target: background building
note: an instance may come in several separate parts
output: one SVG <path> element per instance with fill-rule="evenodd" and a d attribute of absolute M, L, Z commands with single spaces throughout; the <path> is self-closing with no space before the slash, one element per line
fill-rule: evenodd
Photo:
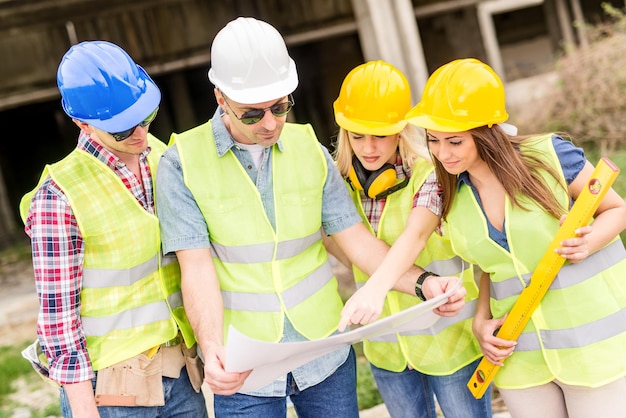
<path fill-rule="evenodd" d="M 120 45 L 151 74 L 164 93 L 158 117 L 150 131 L 166 143 L 170 133 L 183 131 L 210 118 L 216 107 L 211 85 L 206 76 L 210 63 L 210 45 L 217 31 L 236 16 L 252 16 L 272 23 L 284 36 L 299 70 L 300 84 L 294 95 L 296 105 L 289 117 L 295 121 L 312 123 L 321 142 L 330 147 L 336 130 L 331 109 L 346 72 L 366 60 L 385 59 L 404 71 L 412 85 L 414 102 L 418 100 L 428 75 L 441 64 L 456 58 L 475 57 L 490 63 L 508 83 L 548 71 L 553 59 L 572 45 L 586 45 L 584 22 L 593 23 L 603 18 L 601 3 L 607 2 L 618 8 L 625 7 L 624 1 L 584 0 L 180 0 L 0 0 L 0 123 L 3 139 L 0 143 L 0 248 L 21 232 L 16 208 L 22 194 L 34 187 L 44 164 L 56 161 L 73 149 L 76 142 L 77 128 L 62 111 L 56 86 L 56 70 L 62 56 L 72 44 L 85 40 L 105 39 Z"/>

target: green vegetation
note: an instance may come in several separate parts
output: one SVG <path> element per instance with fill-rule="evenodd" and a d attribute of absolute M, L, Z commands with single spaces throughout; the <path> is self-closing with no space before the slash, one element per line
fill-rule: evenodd
<path fill-rule="evenodd" d="M 15 263 L 19 261 L 30 260 L 31 256 L 31 250 L 29 242 L 25 239 L 0 251 L 0 267 L 4 265 Z"/>
<path fill-rule="evenodd" d="M 21 408 L 30 411 L 30 418 L 60 417 L 61 413 L 56 390 L 50 390 L 51 386 L 39 378 L 29 363 L 21 356 L 20 349 L 16 346 L 0 346 L 0 392 L 0 418 L 6 418 L 13 417 L 16 409 Z M 19 389 L 27 395 L 26 399 L 14 396 Z M 23 347 L 29 344 L 25 342 L 18 347 Z"/>
<path fill-rule="evenodd" d="M 15 347 L 5 346 L 0 348 L 0 374 L 3 378 L 0 381 L 0 400 L 6 399 L 6 395 L 15 392 L 13 381 L 20 377 L 33 372 L 33 370 L 29 363 L 23 359 L 19 351 Z"/>
<path fill-rule="evenodd" d="M 357 354 L 357 359 L 356 363 L 357 369 L 357 393 L 359 410 L 363 410 L 371 408 L 384 402 L 378 390 L 374 378 L 371 371 L 369 363 L 362 353 L 362 343 L 359 343 L 355 345 L 355 350 Z"/>
<path fill-rule="evenodd" d="M 562 131 L 572 136 L 574 143 L 588 150 L 597 149 L 600 155 L 609 156 L 626 146 L 626 125 L 623 120 L 626 113 L 626 103 L 623 99 L 626 89 L 626 9 L 620 10 L 604 3 L 603 7 L 606 17 L 605 22 L 585 28 L 590 46 L 568 50 L 555 64 L 554 69 L 560 82 L 554 86 L 548 86 L 549 92 L 534 106 L 525 106 L 526 116 L 520 125 L 522 133 Z"/>
<path fill-rule="evenodd" d="M 535 105 L 531 104 L 523 106 L 524 116 L 515 121 L 523 134 L 530 134 L 540 132 L 562 132 L 570 136 L 575 144 L 584 148 L 588 160 L 595 165 L 601 157 L 607 157 L 622 170 L 612 187 L 626 199 L 626 122 L 626 102 L 623 97 L 626 92 L 626 9 L 617 9 L 606 3 L 602 3 L 606 18 L 604 22 L 585 28 L 589 41 L 589 46 L 568 50 L 556 63 L 554 68 L 559 80 L 558 85 L 545 87 L 550 91 Z M 626 231 L 621 234 L 622 239 L 626 242 Z"/>

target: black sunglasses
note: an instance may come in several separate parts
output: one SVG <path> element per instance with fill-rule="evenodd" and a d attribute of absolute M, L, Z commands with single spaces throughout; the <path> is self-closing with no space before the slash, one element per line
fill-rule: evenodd
<path fill-rule="evenodd" d="M 108 133 L 116 140 L 114 141 L 120 142 L 126 139 L 132 135 L 138 126 L 145 127 L 152 123 L 156 116 L 159 109 L 158 106 L 149 116 L 137 125 L 127 130 L 121 132 L 113 133 Z"/>
<path fill-rule="evenodd" d="M 225 96 L 223 96 L 224 100 L 231 111 L 232 111 L 236 118 L 246 125 L 255 124 L 262 120 L 265 114 L 269 110 L 275 117 L 282 117 L 288 114 L 294 105 L 295 101 L 290 93 L 286 102 L 277 103 L 267 108 L 261 109 L 252 109 L 245 112 L 240 117 L 236 115 L 235 111 L 233 110 Z"/>

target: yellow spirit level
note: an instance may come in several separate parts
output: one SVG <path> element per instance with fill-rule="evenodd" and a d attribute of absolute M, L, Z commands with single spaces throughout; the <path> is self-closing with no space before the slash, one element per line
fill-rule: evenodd
<path fill-rule="evenodd" d="M 574 237 L 576 229 L 588 224 L 606 194 L 619 173 L 619 168 L 606 158 L 602 158 L 591 175 L 586 187 L 581 192 L 561 226 L 531 276 L 529 285 L 523 290 L 496 335 L 497 337 L 508 340 L 517 340 L 565 261 L 562 256 L 554 252 L 563 240 Z M 495 365 L 483 357 L 467 385 L 470 391 L 476 399 L 481 398 L 501 366 Z"/>

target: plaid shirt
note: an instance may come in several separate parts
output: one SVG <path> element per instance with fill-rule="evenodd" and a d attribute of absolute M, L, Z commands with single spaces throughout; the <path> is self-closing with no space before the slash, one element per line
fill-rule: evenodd
<path fill-rule="evenodd" d="M 94 376 L 81 323 L 81 308 L 82 270 L 84 254 L 84 244 L 80 230 L 67 198 L 56 183 L 49 176 L 34 195 L 24 229 L 31 239 L 34 272 L 40 307 L 37 326 L 37 333 L 44 352 L 49 361 L 49 377 L 61 384 L 69 384 L 89 380 Z M 137 179 L 130 169 L 113 154 L 81 132 L 78 142 L 77 148 L 92 155 L 116 173 L 128 189 L 149 213 L 154 213 L 154 205 L 151 174 L 147 161 L 148 149 L 140 155 L 141 179 Z"/>
<path fill-rule="evenodd" d="M 424 207 L 428 209 L 436 215 L 440 216 L 442 212 L 442 200 L 441 191 L 434 171 L 427 178 L 422 186 L 414 196 L 413 201 L 413 207 Z M 377 200 L 370 198 L 361 190 L 360 196 L 364 212 L 375 233 L 377 233 L 380 219 L 385 205 L 386 199 Z M 400 160 L 395 165 L 398 180 L 406 177 Z M 410 172 L 406 174 L 410 177 Z"/>

